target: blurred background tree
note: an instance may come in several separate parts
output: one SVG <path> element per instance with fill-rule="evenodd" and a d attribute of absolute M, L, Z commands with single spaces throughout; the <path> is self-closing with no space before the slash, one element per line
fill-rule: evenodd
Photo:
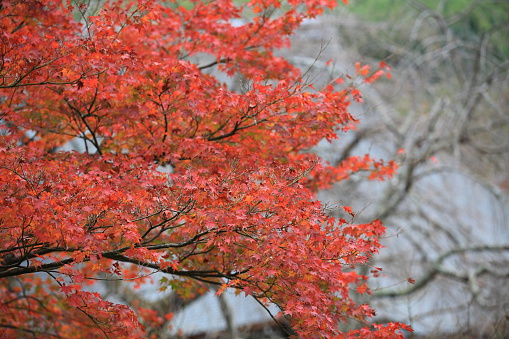
<path fill-rule="evenodd" d="M 329 162 L 338 163 L 349 155 L 370 153 L 389 159 L 398 158 L 401 166 L 396 176 L 390 182 L 380 183 L 376 189 L 361 184 L 361 179 L 337 184 L 321 197 L 328 201 L 356 201 L 356 211 L 362 211 L 361 218 L 380 218 L 388 229 L 387 248 L 371 262 L 373 266 L 382 267 L 387 278 L 379 279 L 371 297 L 363 300 L 374 305 L 381 319 L 407 321 L 417 330 L 415 336 L 432 337 L 506 338 L 509 334 L 509 206 L 508 202 L 509 180 L 509 85 L 509 2 L 474 0 L 443 1 L 435 0 L 358 0 L 319 21 L 307 23 L 295 38 L 293 54 L 295 62 L 304 68 L 314 65 L 314 70 L 309 76 L 322 78 L 325 83 L 341 73 L 353 74 L 353 61 L 358 60 L 374 65 L 381 60 L 392 66 L 392 78 L 361 88 L 365 102 L 357 108 L 357 116 L 361 121 L 358 131 L 331 144 L 324 143 L 316 151 Z M 327 45 L 315 62 L 316 52 L 322 45 Z"/>

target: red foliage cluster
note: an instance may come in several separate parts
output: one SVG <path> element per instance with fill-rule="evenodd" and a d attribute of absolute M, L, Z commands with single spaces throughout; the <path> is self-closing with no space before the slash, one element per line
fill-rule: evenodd
<path fill-rule="evenodd" d="M 329 0 L 286 1 L 254 0 L 240 4 L 229 0 L 189 1 L 184 8 L 174 1 L 111 1 L 94 9 L 94 2 L 18 0 L 1 0 L 0 13 L 0 329 L 6 337 L 33 335 L 40 337 L 143 337 L 143 330 L 133 309 L 103 300 L 86 287 L 99 273 L 117 279 L 133 278 L 141 268 L 168 273 L 179 280 L 164 280 L 185 292 L 197 283 L 210 283 L 236 288 L 264 302 L 276 303 L 302 338 L 339 337 L 337 323 L 351 318 L 366 321 L 374 313 L 367 305 L 356 305 L 351 298 L 352 288 L 366 293 L 365 278 L 349 269 L 364 262 L 381 247 L 378 240 L 385 230 L 379 222 L 357 225 L 329 217 L 313 192 L 362 169 L 374 178 L 391 174 L 395 166 L 366 158 L 349 158 L 335 168 L 320 164 L 314 155 L 302 152 L 325 138 L 334 140 L 338 129 L 348 129 L 356 122 L 347 110 L 351 97 L 360 95 L 352 88 L 337 90 L 331 85 L 317 92 L 302 81 L 300 72 L 285 59 L 274 56 L 274 50 L 288 45 L 290 35 L 306 17 L 314 17 L 336 2 Z M 235 93 L 206 72 L 212 67 L 245 79 L 247 90 Z M 395 338 L 404 324 L 353 331 L 343 337 Z M 63 152 L 63 146 L 76 139 L 83 141 L 84 152 Z M 140 308 L 142 315 L 161 325 L 162 318 Z M 381 74 L 361 69 L 368 82 Z M 212 60 L 207 64 L 192 62 L 198 56 Z M 160 166 L 172 167 L 171 173 L 161 173 Z M 247 17 L 241 25 L 232 22 Z"/>

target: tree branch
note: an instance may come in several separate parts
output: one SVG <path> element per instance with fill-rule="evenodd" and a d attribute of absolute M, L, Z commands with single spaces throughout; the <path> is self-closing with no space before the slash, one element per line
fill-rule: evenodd
<path fill-rule="evenodd" d="M 432 267 L 427 273 L 408 288 L 399 290 L 381 290 L 373 291 L 373 296 L 379 298 L 393 298 L 410 295 L 426 287 L 433 279 L 439 275 L 445 276 L 459 280 L 468 284 L 471 278 L 467 275 L 463 275 L 457 272 L 447 269 L 441 265 L 448 258 L 454 255 L 470 252 L 480 252 L 509 251 L 509 245 L 493 246 L 483 245 L 485 246 L 477 246 L 453 249 L 444 253 L 437 258 Z M 490 272 L 492 272 L 486 269 L 481 269 L 475 276 Z"/>

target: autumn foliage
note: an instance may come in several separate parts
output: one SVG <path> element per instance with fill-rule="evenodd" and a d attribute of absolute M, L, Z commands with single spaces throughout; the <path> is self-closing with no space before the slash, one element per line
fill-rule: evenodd
<path fill-rule="evenodd" d="M 370 326 L 368 322 L 374 311 L 368 306 L 353 303 L 352 291 L 368 293 L 366 278 L 352 271 L 380 249 L 379 237 L 385 233 L 380 221 L 353 225 L 349 206 L 344 208 L 345 219 L 332 219 L 313 193 L 360 170 L 372 180 L 390 176 L 396 165 L 363 157 L 348 158 L 335 168 L 321 162 L 311 153 L 303 152 L 324 139 L 335 139 L 339 131 L 352 128 L 357 121 L 347 112 L 350 101 L 361 97 L 348 77 L 316 91 L 297 68 L 274 52 L 289 45 L 289 37 L 302 21 L 336 5 L 330 0 L 187 1 L 183 7 L 176 1 L 141 1 L 73 2 L 58 0 L 1 0 L 0 13 L 0 331 L 5 337 L 124 338 L 144 337 L 142 318 L 160 319 L 149 310 L 110 303 L 90 288 L 96 278 L 129 279 L 140 284 L 147 272 L 158 271 L 169 274 L 161 283 L 187 295 L 203 286 L 214 284 L 243 291 L 261 301 L 276 303 L 302 338 L 394 338 L 405 325 Z M 244 81 L 242 90 L 233 91 L 211 74 L 212 69 Z M 351 319 L 366 321 L 366 328 L 342 334 L 336 324 Z M 371 81 L 384 73 L 359 66 L 356 76 Z M 81 139 L 83 152 L 66 151 L 65 144 Z"/>

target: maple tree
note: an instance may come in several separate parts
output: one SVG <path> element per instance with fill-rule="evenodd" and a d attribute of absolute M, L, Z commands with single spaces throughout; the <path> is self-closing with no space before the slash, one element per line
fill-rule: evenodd
<path fill-rule="evenodd" d="M 0 261 L 0 328 L 5 336 L 70 337 L 144 337 L 139 319 L 160 323 L 162 316 L 145 309 L 106 302 L 88 287 L 100 278 L 133 280 L 140 285 L 151 271 L 164 272 L 174 278 L 162 279 L 162 286 L 186 292 L 208 283 L 240 290 L 262 302 L 276 303 L 302 338 L 342 337 L 385 338 L 401 337 L 401 329 L 411 330 L 404 324 L 367 325 L 374 312 L 369 306 L 354 304 L 352 292 L 369 293 L 365 277 L 352 270 L 379 250 L 384 228 L 378 220 L 365 224 L 330 217 L 315 196 L 316 191 L 359 171 L 369 172 L 369 180 L 391 176 L 397 165 L 366 157 L 350 157 L 334 168 L 305 151 L 323 139 L 336 139 L 338 131 L 352 128 L 357 121 L 348 113 L 349 102 L 362 99 L 350 78 L 340 79 L 316 91 L 288 61 L 275 55 L 275 50 L 288 46 L 290 35 L 305 18 L 312 18 L 337 4 L 329 0 L 286 1 L 254 0 L 248 2 L 216 1 L 163 1 L 63 2 L 59 0 L 4 0 L 0 2 L 0 104 L 1 108 L 0 179 Z M 207 72 L 212 68 L 246 79 L 246 90 L 234 92 Z M 357 76 L 370 83 L 385 72 L 383 63 L 377 71 L 357 64 Z M 340 334 L 336 323 L 350 319 L 366 322 L 366 328 Z M 84 152 L 64 152 L 62 147 L 73 140 L 83 140 Z M 191 61 L 200 54 L 215 58 L 208 65 Z M 355 216 L 351 208 L 338 206 L 348 215 Z M 242 25 L 233 22 L 242 17 L 247 18 Z"/>

